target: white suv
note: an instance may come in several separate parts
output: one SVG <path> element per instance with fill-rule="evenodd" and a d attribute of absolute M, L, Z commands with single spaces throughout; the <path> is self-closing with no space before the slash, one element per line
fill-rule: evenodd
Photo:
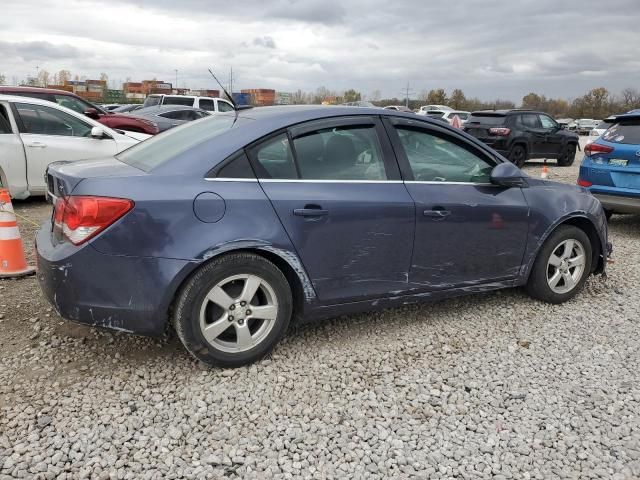
<path fill-rule="evenodd" d="M 147 107 L 163 105 L 180 105 L 193 107 L 212 112 L 224 112 L 233 111 L 234 109 L 233 105 L 228 101 L 221 98 L 205 97 L 178 95 L 156 94 L 151 94 L 146 99 L 142 107 Z"/>

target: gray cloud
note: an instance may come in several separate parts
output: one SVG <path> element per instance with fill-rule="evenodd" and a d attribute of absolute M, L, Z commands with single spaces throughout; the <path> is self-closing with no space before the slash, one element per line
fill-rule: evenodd
<path fill-rule="evenodd" d="M 56 59 L 54 60 L 78 58 L 81 54 L 80 49 L 67 44 L 55 44 L 45 41 L 34 41 L 12 42 L 0 40 L 0 51 L 4 57 L 17 57 L 26 61 L 45 60 Z"/>
<path fill-rule="evenodd" d="M 265 36 L 261 37 L 257 37 L 253 39 L 253 45 L 260 46 L 267 48 L 274 49 L 276 48 L 276 44 L 273 38 L 269 36 Z"/>

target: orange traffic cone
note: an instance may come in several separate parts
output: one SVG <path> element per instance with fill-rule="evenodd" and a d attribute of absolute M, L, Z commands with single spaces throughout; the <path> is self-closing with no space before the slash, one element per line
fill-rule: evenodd
<path fill-rule="evenodd" d="M 541 178 L 546 179 L 548 178 L 549 174 L 549 169 L 545 164 L 542 169 L 541 176 Z"/>
<path fill-rule="evenodd" d="M 460 129 L 462 128 L 462 124 L 460 119 L 458 115 L 454 115 L 452 121 L 451 126 L 454 128 Z"/>
<path fill-rule="evenodd" d="M 11 202 L 9 191 L 5 189 L 0 189 L 0 278 L 7 278 L 24 276 L 29 275 L 35 272 L 35 268 L 27 265 L 22 243 L 16 219 Z"/>

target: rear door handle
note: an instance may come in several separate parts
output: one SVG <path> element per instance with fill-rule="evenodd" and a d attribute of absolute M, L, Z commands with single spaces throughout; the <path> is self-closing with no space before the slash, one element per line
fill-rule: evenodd
<path fill-rule="evenodd" d="M 294 209 L 293 214 L 299 216 L 308 217 L 312 217 L 327 216 L 329 211 L 321 208 L 310 208 L 306 207 L 299 209 Z"/>
<path fill-rule="evenodd" d="M 451 211 L 440 208 L 435 208 L 431 210 L 424 210 L 423 215 L 427 217 L 430 217 L 436 219 L 444 219 L 448 217 L 451 213 Z"/>
<path fill-rule="evenodd" d="M 32 143 L 27 143 L 26 146 L 33 148 L 45 148 L 48 146 L 44 143 L 40 142 L 30 142 Z"/>

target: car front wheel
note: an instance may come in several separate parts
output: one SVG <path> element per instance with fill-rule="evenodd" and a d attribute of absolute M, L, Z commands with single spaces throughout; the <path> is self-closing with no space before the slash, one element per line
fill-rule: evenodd
<path fill-rule="evenodd" d="M 540 250 L 536 259 L 526 287 L 528 293 L 533 297 L 549 303 L 559 304 L 569 300 L 582 290 L 591 271 L 592 257 L 592 246 L 589 238 L 585 232 L 576 227 L 567 225 L 560 227 L 553 232 Z"/>
<path fill-rule="evenodd" d="M 519 168 L 522 168 L 526 161 L 526 152 L 525 148 L 521 145 L 515 145 L 511 150 L 509 154 L 508 159 Z"/>
<path fill-rule="evenodd" d="M 210 365 L 225 367 L 237 367 L 251 363 L 268 354 L 285 333 L 292 314 L 292 296 L 288 282 L 280 270 L 272 263 L 260 256 L 249 253 L 239 253 L 224 256 L 214 260 L 197 271 L 181 290 L 175 307 L 173 319 L 175 329 L 184 346 L 193 356 Z"/>
<path fill-rule="evenodd" d="M 567 166 L 571 166 L 574 162 L 576 154 L 576 144 L 567 144 L 564 148 L 560 156 L 557 161 L 558 166 L 562 166 L 563 167 Z"/>

